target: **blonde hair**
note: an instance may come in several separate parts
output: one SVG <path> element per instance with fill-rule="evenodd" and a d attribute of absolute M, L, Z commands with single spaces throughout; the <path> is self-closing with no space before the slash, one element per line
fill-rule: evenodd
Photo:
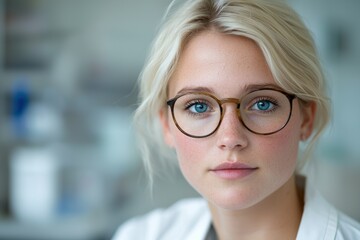
<path fill-rule="evenodd" d="M 260 48 L 277 84 L 286 91 L 296 95 L 301 103 L 315 102 L 317 106 L 313 134 L 309 140 L 306 151 L 308 154 L 329 120 L 329 106 L 323 74 L 312 37 L 297 13 L 283 2 L 264 0 L 189 0 L 170 16 L 163 26 L 154 42 L 149 58 L 140 76 L 140 94 L 141 102 L 135 114 L 135 122 L 139 131 L 139 143 L 145 165 L 151 176 L 154 171 L 152 161 L 160 159 L 167 159 L 174 156 L 173 151 L 169 151 L 163 140 L 158 117 L 160 110 L 166 108 L 167 92 L 168 83 L 175 69 L 183 47 L 194 34 L 205 30 L 214 29 L 219 32 L 226 34 L 243 36 L 253 40 Z"/>

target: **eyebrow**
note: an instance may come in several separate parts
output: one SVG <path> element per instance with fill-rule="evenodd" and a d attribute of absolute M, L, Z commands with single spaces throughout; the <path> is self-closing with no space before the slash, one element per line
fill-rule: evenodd
<path fill-rule="evenodd" d="M 215 92 L 212 88 L 206 87 L 202 87 L 198 86 L 200 87 L 186 87 L 181 89 L 176 95 L 180 95 L 185 94 L 191 92 L 200 92 L 215 93 Z"/>
<path fill-rule="evenodd" d="M 282 88 L 275 84 L 248 84 L 250 85 L 246 85 L 244 89 L 244 92 L 247 93 L 257 90 L 262 89 L 269 89 L 282 90 Z"/>
<path fill-rule="evenodd" d="M 283 90 L 278 85 L 274 84 L 249 84 L 244 87 L 242 92 L 245 94 L 254 91 L 262 89 L 268 89 Z M 178 91 L 176 95 L 178 96 L 179 95 L 185 94 L 191 92 L 205 92 L 213 94 L 215 94 L 215 92 L 213 88 L 199 86 L 197 87 L 187 87 L 183 88 L 179 91 Z"/>

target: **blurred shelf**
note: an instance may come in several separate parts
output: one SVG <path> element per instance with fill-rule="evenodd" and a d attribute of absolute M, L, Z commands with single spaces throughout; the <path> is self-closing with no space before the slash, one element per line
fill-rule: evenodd
<path fill-rule="evenodd" d="M 0 239 L 13 240 L 51 240 L 97 240 L 108 239 L 112 229 L 108 229 L 112 220 L 112 216 L 104 214 L 100 214 L 95 216 L 60 220 L 55 221 L 42 224 L 38 223 L 22 223 L 12 219 L 0 219 Z"/>

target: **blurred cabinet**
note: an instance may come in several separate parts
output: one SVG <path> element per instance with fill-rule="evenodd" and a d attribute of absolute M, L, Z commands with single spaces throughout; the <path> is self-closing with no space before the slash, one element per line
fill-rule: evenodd
<path fill-rule="evenodd" d="M 5 14 L 4 15 L 4 43 L 5 47 L 3 63 L 5 69 L 10 70 L 45 70 L 51 63 L 52 59 L 59 47 L 62 40 L 67 34 L 68 29 L 54 26 L 51 12 L 47 11 L 49 5 L 49 1 L 33 0 L 22 1 L 20 0 L 4 0 L 3 5 Z"/>
<path fill-rule="evenodd" d="M 95 7 L 103 4 L 103 1 L 76 0 L 72 1 L 25 0 L 0 0 L 0 168 L 0 239 L 37 239 L 81 240 L 106 239 L 114 227 L 114 222 L 119 223 L 119 211 L 110 212 L 105 209 L 94 212 L 75 215 L 46 224 L 21 223 L 10 215 L 9 198 L 10 194 L 9 183 L 9 161 L 12 151 L 16 148 L 23 145 L 29 146 L 28 139 L 14 137 L 12 130 L 12 106 L 14 87 L 18 82 L 26 85 L 31 103 L 39 104 L 54 112 L 63 119 L 65 127 L 59 131 L 63 133 L 61 144 L 66 144 L 78 149 L 84 146 L 92 148 L 98 155 L 97 160 L 91 161 L 85 157 L 78 159 L 72 155 L 73 158 L 65 158 L 73 172 L 62 173 L 68 177 L 69 185 L 74 185 L 69 176 L 79 179 L 79 174 L 74 173 L 73 163 L 78 169 L 87 171 L 82 173 L 87 179 L 80 183 L 87 184 L 88 188 L 80 186 L 84 191 L 92 188 L 91 179 L 98 171 L 102 174 L 107 171 L 112 171 L 114 177 L 106 187 L 102 188 L 106 192 L 116 195 L 115 189 L 118 185 L 115 180 L 119 180 L 117 171 L 118 163 L 108 157 L 115 151 L 114 144 L 121 144 L 111 140 L 120 140 L 131 144 L 127 135 L 109 128 L 109 120 L 114 118 L 109 112 L 116 114 L 121 110 L 118 104 L 119 88 L 102 87 L 100 81 L 92 88 L 75 89 L 74 99 L 64 97 L 62 89 L 52 86 L 53 82 L 51 68 L 54 61 L 70 36 L 76 34 L 89 21 L 89 16 L 83 17 L 80 13 L 87 4 L 96 3 Z M 129 130 L 129 124 L 120 116 L 124 123 L 123 129 Z M 46 125 L 46 118 L 43 114 L 40 118 L 42 125 Z M 129 95 L 128 89 L 122 88 L 120 92 Z M 106 112 L 110 114 L 109 119 L 102 118 Z M 36 141 L 37 145 L 48 144 L 43 141 Z M 93 200 L 97 197 L 106 197 L 100 194 L 87 200 Z M 116 121 L 115 127 L 120 126 L 121 121 Z M 89 169 L 90 164 L 95 162 L 94 167 Z M 100 121 L 106 121 L 105 129 L 101 128 L 105 122 Z M 103 155 L 104 148 L 108 155 Z M 60 103 L 56 102 L 60 95 Z M 107 106 L 110 110 L 104 111 Z M 108 179 L 112 174 L 107 174 Z M 108 142 L 113 144 L 109 147 Z"/>

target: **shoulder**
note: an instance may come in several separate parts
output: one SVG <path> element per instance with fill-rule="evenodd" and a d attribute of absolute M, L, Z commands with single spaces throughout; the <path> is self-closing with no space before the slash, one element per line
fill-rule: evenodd
<path fill-rule="evenodd" d="M 149 239 L 185 239 L 185 237 L 190 231 L 198 225 L 198 227 L 206 229 L 210 223 L 210 218 L 206 202 L 200 198 L 195 198 L 193 199 L 187 199 L 181 200 L 166 209 L 156 209 L 145 215 L 133 218 L 123 224 L 118 230 L 113 239 L 114 240 L 121 240 L 130 239 L 134 240 L 138 239 L 140 240 Z M 200 227 L 199 224 L 203 218 L 203 223 Z"/>
<path fill-rule="evenodd" d="M 356 239 L 360 239 L 360 223 L 358 222 L 346 215 L 341 212 L 338 212 L 338 225 L 337 229 L 336 240 Z"/>
<path fill-rule="evenodd" d="M 312 186 L 306 183 L 305 204 L 304 210 L 297 237 L 296 240 L 315 240 L 320 239 L 333 240 L 337 240 L 360 239 L 360 224 L 334 207 L 334 206 L 324 199 L 322 195 Z"/>

